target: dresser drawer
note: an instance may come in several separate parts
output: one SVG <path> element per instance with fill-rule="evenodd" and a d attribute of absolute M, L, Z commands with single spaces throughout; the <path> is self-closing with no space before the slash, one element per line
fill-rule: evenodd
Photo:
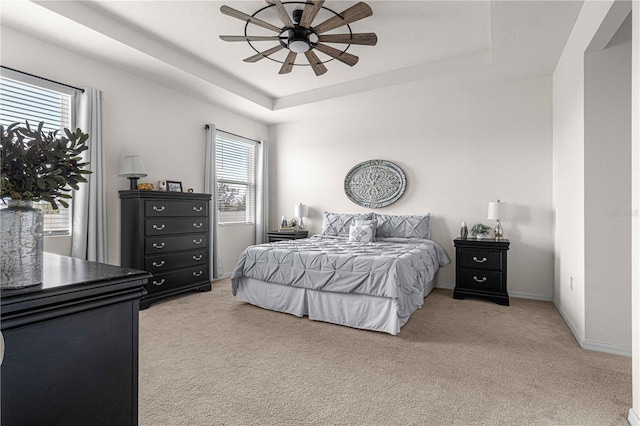
<path fill-rule="evenodd" d="M 208 244 L 206 232 L 201 234 L 194 234 L 171 236 L 165 236 L 147 237 L 145 240 L 145 255 L 163 254 L 164 253 L 176 251 L 198 249 L 206 248 Z"/>
<path fill-rule="evenodd" d="M 208 202 L 201 200 L 175 201 L 174 200 L 145 200 L 145 217 L 160 217 L 183 216 L 193 216 L 208 217 Z"/>
<path fill-rule="evenodd" d="M 188 218 L 153 218 L 145 220 L 145 236 L 162 235 L 177 234 L 199 232 L 207 231 L 207 219 L 202 217 L 192 217 Z"/>
<path fill-rule="evenodd" d="M 169 270 L 191 266 L 207 264 L 208 260 L 207 255 L 207 249 L 202 250 L 174 253 L 169 253 L 161 255 L 145 257 L 145 270 L 155 274 L 164 272 Z"/>
<path fill-rule="evenodd" d="M 149 293 L 161 292 L 171 288 L 183 286 L 194 282 L 205 281 L 209 281 L 208 271 L 208 267 L 205 265 L 158 274 L 154 274 L 153 278 L 150 279 L 149 282 L 145 287 Z"/>
<path fill-rule="evenodd" d="M 480 290 L 491 291 L 501 291 L 502 273 L 497 271 L 478 269 L 465 269 L 463 268 L 459 270 L 460 276 L 457 282 L 457 287 Z"/>
<path fill-rule="evenodd" d="M 499 270 L 503 269 L 501 253 L 499 251 L 479 250 L 463 248 L 459 248 L 457 255 L 457 260 L 462 268 L 488 269 Z"/>

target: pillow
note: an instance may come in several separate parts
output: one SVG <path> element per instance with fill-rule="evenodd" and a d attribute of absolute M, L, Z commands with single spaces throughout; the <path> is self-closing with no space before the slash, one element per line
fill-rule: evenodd
<path fill-rule="evenodd" d="M 375 241 L 375 237 L 376 235 L 378 222 L 377 219 L 360 219 L 355 221 L 355 225 L 358 226 L 366 226 L 368 225 L 372 227 L 373 239 L 373 241 Z"/>
<path fill-rule="evenodd" d="M 374 237 L 372 225 L 351 225 L 349 233 L 349 241 L 354 242 L 372 242 Z"/>
<path fill-rule="evenodd" d="M 326 212 L 323 213 L 323 218 L 322 235 L 337 236 L 349 236 L 349 227 L 355 224 L 355 220 L 364 220 L 372 218 L 372 213 L 358 214 L 345 214 Z"/>
<path fill-rule="evenodd" d="M 426 215 L 389 215 L 375 214 L 378 224 L 376 238 L 390 238 L 394 237 L 403 238 L 417 238 L 430 239 L 430 225 L 429 221 L 430 215 L 428 212 Z"/>

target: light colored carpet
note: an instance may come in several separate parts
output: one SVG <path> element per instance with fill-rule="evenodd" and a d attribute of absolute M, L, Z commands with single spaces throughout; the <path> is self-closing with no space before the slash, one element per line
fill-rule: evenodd
<path fill-rule="evenodd" d="M 139 411 L 140 425 L 443 425 L 447 424 L 526 425 L 625 425 L 631 402 L 631 359 L 581 349 L 551 303 L 511 298 L 510 308 L 479 299 L 454 300 L 450 290 L 436 289 L 396 336 L 313 321 L 263 309 L 240 302 L 231 296 L 229 279 L 216 282 L 211 292 L 195 293 L 154 304 L 140 313 L 140 354 Z"/>

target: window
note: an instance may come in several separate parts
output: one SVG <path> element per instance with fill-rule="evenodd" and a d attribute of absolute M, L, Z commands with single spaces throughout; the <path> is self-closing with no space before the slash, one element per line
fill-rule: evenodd
<path fill-rule="evenodd" d="M 45 122 L 43 131 L 53 131 L 64 128 L 72 128 L 72 109 L 74 92 L 70 90 L 66 92 L 61 91 L 53 84 L 3 69 L 0 79 L 0 123 L 5 126 L 15 122 L 24 123 L 27 119 L 30 124 L 36 126 L 41 121 Z M 71 203 L 69 208 L 61 207 L 55 211 L 48 202 L 42 202 L 35 204 L 44 210 L 44 235 L 71 235 L 71 219 L 72 199 Z M 0 208 L 5 207 L 4 203 L 0 203 Z"/>
<path fill-rule="evenodd" d="M 216 172 L 218 199 L 218 224 L 255 224 L 256 189 L 255 180 L 255 172 L 256 142 L 218 130 L 216 134 Z"/>

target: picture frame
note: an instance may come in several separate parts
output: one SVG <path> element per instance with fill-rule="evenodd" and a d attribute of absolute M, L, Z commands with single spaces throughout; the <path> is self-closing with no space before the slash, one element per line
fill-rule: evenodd
<path fill-rule="evenodd" d="M 168 192 L 182 192 L 182 182 L 178 181 L 171 181 L 167 180 L 166 183 L 166 187 Z"/>

